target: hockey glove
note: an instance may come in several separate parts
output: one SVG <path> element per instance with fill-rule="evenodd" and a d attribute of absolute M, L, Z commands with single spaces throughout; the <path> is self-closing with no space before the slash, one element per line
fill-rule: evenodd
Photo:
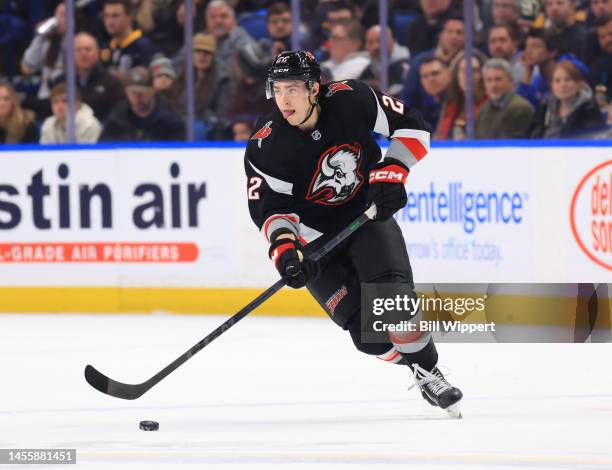
<path fill-rule="evenodd" d="M 367 194 L 367 198 L 368 206 L 375 203 L 377 210 L 376 219 L 385 221 L 390 218 L 393 214 L 406 205 L 407 201 L 407 194 L 404 186 L 409 172 L 403 165 L 392 160 L 386 160 L 376 165 L 369 173 L 369 186 Z"/>
<path fill-rule="evenodd" d="M 304 287 L 307 283 L 318 275 L 318 265 L 315 261 L 304 258 L 299 241 L 287 238 L 278 238 L 271 243 L 269 251 L 269 256 L 274 262 L 276 267 L 280 274 L 286 281 L 288 286 L 296 289 Z"/>

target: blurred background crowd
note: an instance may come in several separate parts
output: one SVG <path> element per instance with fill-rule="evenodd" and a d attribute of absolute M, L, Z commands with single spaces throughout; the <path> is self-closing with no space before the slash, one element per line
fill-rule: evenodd
<path fill-rule="evenodd" d="M 612 0 L 476 0 L 468 22 L 462 0 L 388 0 L 388 28 L 380 28 L 378 0 L 300 0 L 299 31 L 295 32 L 290 2 L 269 0 L 193 0 L 192 60 L 186 60 L 184 0 L 76 0 L 74 46 L 75 86 L 75 134 L 77 143 L 132 141 L 180 141 L 186 139 L 186 105 L 190 99 L 194 104 L 195 120 L 192 132 L 196 140 L 248 140 L 258 116 L 271 110 L 274 104 L 265 97 L 266 68 L 280 51 L 291 49 L 292 34 L 297 34 L 302 49 L 311 50 L 322 63 L 324 81 L 358 79 L 381 88 L 381 36 L 387 36 L 386 92 L 421 110 L 431 125 L 434 140 L 490 139 L 539 138 L 609 138 L 612 134 Z M 67 143 L 68 93 L 66 75 L 66 4 L 60 0 L 0 0 L 0 143 Z M 194 94 L 185 85 L 186 69 L 191 63 L 193 71 Z M 470 75 L 465 57 L 466 40 L 473 46 Z M 473 115 L 473 128 L 467 126 L 468 114 Z"/>

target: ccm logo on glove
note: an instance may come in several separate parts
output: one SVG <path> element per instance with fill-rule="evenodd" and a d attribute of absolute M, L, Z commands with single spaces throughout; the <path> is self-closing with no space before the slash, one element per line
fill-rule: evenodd
<path fill-rule="evenodd" d="M 398 165 L 389 165 L 382 168 L 373 170 L 369 174 L 369 183 L 379 182 L 400 183 L 405 184 L 407 180 L 408 175 L 408 171 L 402 167 Z"/>

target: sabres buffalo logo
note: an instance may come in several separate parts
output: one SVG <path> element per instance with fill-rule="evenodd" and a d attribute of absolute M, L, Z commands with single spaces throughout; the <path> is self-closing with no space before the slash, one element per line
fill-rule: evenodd
<path fill-rule="evenodd" d="M 328 86 L 328 90 L 325 96 L 328 97 L 332 96 L 335 93 L 339 91 L 351 91 L 354 89 L 353 88 L 346 84 L 346 79 L 345 81 L 337 82 L 330 83 Z"/>
<path fill-rule="evenodd" d="M 360 172 L 361 154 L 361 146 L 356 142 L 352 144 L 344 144 L 332 147 L 323 152 L 319 160 L 317 170 L 311 182 L 306 199 L 318 204 L 331 205 L 342 204 L 353 198 L 365 180 Z"/>

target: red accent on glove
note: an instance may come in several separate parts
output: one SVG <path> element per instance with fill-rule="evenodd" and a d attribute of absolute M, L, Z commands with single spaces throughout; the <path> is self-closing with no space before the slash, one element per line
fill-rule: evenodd
<path fill-rule="evenodd" d="M 286 242 L 278 245 L 270 254 L 270 258 L 277 266 L 277 262 L 282 254 L 284 252 L 291 249 L 296 249 L 295 241 L 290 239 L 286 239 Z"/>
<path fill-rule="evenodd" d="M 370 171 L 369 176 L 369 184 L 382 182 L 391 183 L 400 183 L 405 184 L 409 173 L 405 168 L 399 165 L 395 164 L 392 164 L 376 169 Z"/>

